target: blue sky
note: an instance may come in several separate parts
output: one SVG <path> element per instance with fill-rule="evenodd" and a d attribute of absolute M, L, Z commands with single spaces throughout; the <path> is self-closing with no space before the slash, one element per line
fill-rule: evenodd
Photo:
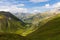
<path fill-rule="evenodd" d="M 0 0 L 0 11 L 9 11 L 15 13 L 17 12 L 22 13 L 23 12 L 24 13 L 28 13 L 41 12 L 47 11 L 54 8 L 59 8 L 60 6 L 60 0 Z"/>

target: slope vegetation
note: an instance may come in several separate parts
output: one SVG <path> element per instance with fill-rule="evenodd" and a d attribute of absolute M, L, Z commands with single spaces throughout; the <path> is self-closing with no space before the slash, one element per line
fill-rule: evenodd
<path fill-rule="evenodd" d="M 32 40 L 60 40 L 60 14 L 56 14 L 58 15 L 52 17 L 48 19 L 46 19 L 44 20 L 49 22 L 47 22 L 43 25 L 37 30 L 36 31 L 31 33 L 32 34 L 27 35 L 26 37 L 31 39 Z M 40 26 L 40 25 L 39 24 L 39 26 Z"/>
<path fill-rule="evenodd" d="M 2 12 L 4 11 L 0 12 L 0 32 L 3 33 L 15 33 L 19 30 L 21 31 L 18 33 L 22 33 L 24 31 L 25 27 L 25 23 L 21 20 L 19 19 L 15 16 L 9 12 Z"/>

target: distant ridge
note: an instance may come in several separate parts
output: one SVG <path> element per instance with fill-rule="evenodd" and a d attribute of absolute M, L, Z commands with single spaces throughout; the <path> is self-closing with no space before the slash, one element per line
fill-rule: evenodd
<path fill-rule="evenodd" d="M 54 16 L 45 20 L 44 22 L 47 21 L 49 22 L 47 22 L 39 28 L 34 32 L 33 32 L 25 37 L 32 39 L 30 40 L 60 40 L 60 14 L 58 14 Z M 39 24 L 39 26 L 40 26 L 40 25 Z"/>

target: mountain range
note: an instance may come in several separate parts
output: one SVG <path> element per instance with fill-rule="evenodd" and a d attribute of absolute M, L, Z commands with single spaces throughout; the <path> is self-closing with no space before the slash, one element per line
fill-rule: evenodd
<path fill-rule="evenodd" d="M 10 39 L 10 40 L 60 40 L 59 36 L 60 37 L 60 9 L 57 9 L 53 11 L 51 9 L 50 11 L 47 11 L 42 13 L 37 13 L 37 14 L 28 14 L 27 12 L 26 14 L 22 13 L 20 14 L 19 13 L 18 14 L 16 13 L 16 14 L 13 14 L 9 12 L 4 12 L 4 11 L 2 11 L 0 12 L 0 38 L 1 40 L 9 40 Z M 19 14 L 19 15 L 18 15 Z"/>
<path fill-rule="evenodd" d="M 46 19 L 43 21 L 41 22 L 45 23 L 41 26 L 40 25 L 42 24 L 39 24 L 40 27 L 35 31 L 25 37 L 30 38 L 32 39 L 30 40 L 60 40 L 60 14 L 59 14 L 57 15 L 56 15 L 47 19 Z"/>

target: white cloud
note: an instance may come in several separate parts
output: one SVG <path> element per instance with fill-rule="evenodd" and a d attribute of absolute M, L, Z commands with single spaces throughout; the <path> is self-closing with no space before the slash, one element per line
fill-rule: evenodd
<path fill-rule="evenodd" d="M 22 6 L 26 6 L 24 4 L 12 5 L 9 6 L 9 5 L 0 6 L 0 11 L 10 11 L 10 12 L 16 13 L 16 12 L 19 12 L 19 13 L 28 13 L 29 11 L 30 13 L 38 13 L 38 12 L 43 12 L 54 8 L 57 8 L 60 7 L 60 2 L 56 3 L 52 5 L 49 4 L 45 4 L 44 6 L 40 6 L 40 7 L 24 8 Z M 19 6 L 20 8 L 16 7 Z M 22 7 L 22 8 L 21 7 Z"/>
<path fill-rule="evenodd" d="M 27 8 L 20 8 L 26 5 L 24 4 L 17 4 L 17 5 L 9 3 L 10 2 L 6 2 L 6 3 L 2 1 L 0 1 L 1 5 L 0 6 L 0 11 L 7 11 L 15 13 L 17 12 L 22 13 L 27 13 L 27 11 L 28 13 Z"/>
<path fill-rule="evenodd" d="M 9 11 L 15 13 L 17 12 L 22 13 L 27 13 L 28 12 L 27 8 L 19 8 L 15 6 L 11 6 L 11 8 L 9 8 Z"/>
<path fill-rule="evenodd" d="M 50 9 L 55 8 L 59 8 L 60 6 L 60 2 L 58 2 L 56 3 L 51 5 L 49 4 L 45 4 L 44 6 L 38 7 L 41 8 L 52 8 Z"/>
<path fill-rule="evenodd" d="M 25 4 L 20 4 L 20 6 L 25 6 Z"/>
<path fill-rule="evenodd" d="M 33 3 L 41 2 L 45 2 L 50 0 L 30 0 L 30 2 L 35 2 Z"/>
<path fill-rule="evenodd" d="M 51 6 L 54 8 L 56 8 L 60 7 L 60 2 L 56 3 L 53 5 Z"/>
<path fill-rule="evenodd" d="M 12 2 L 9 2 L 10 0 L 8 1 L 7 0 L 0 0 L 0 11 L 9 11 L 9 12 L 13 12 L 13 13 L 19 12 L 19 13 L 27 13 L 28 11 L 27 11 L 27 8 L 23 8 L 25 6 L 25 4 L 14 4 Z M 10 1 L 13 1 L 13 0 Z M 14 1 L 15 2 L 15 1 Z"/>
<path fill-rule="evenodd" d="M 7 11 L 8 13 L 9 9 L 0 9 L 0 11 Z"/>
<path fill-rule="evenodd" d="M 35 7 L 34 7 L 29 10 L 33 10 L 31 11 L 32 13 L 37 12 L 43 12 L 53 9 L 60 8 L 60 2 L 58 2 L 52 5 L 48 4 L 43 5 L 45 6 Z"/>
<path fill-rule="evenodd" d="M 46 4 L 45 7 L 50 7 L 50 4 Z"/>
<path fill-rule="evenodd" d="M 16 4 L 18 5 L 14 5 L 12 6 L 17 6 L 22 7 L 26 5 L 24 4 Z"/>
<path fill-rule="evenodd" d="M 19 4 L 15 5 L 7 2 L 5 3 L 1 1 L 0 2 L 1 3 L 2 3 L 0 6 L 0 11 L 9 11 L 15 13 L 17 12 L 22 13 L 28 13 L 28 12 L 32 13 L 41 12 L 51 9 L 60 7 L 60 2 L 50 5 L 51 4 L 46 4 L 43 6 L 38 7 L 26 8 L 22 8 L 26 5 L 24 4 Z M 39 2 L 45 2 L 50 0 L 30 0 L 30 2 L 36 2 L 34 3 Z M 3 5 L 2 6 L 2 4 L 3 4 Z M 18 9 L 18 7 L 19 7 L 19 8 Z"/>
<path fill-rule="evenodd" d="M 26 8 L 12 8 L 8 11 L 15 13 L 17 12 L 20 13 L 27 13 L 28 12 Z M 11 9 L 12 9 L 12 10 L 11 11 Z"/>
<path fill-rule="evenodd" d="M 50 8 L 59 8 L 60 6 L 60 2 L 58 2 L 52 5 L 48 4 L 47 4 L 43 7 Z"/>
<path fill-rule="evenodd" d="M 32 14 L 33 13 L 39 13 L 41 11 L 37 10 L 33 10 Z"/>
<path fill-rule="evenodd" d="M 19 8 L 13 5 L 14 6 L 0 6 L 0 11 L 8 11 L 14 13 L 18 12 L 21 13 L 27 13 L 27 11 L 28 13 L 27 8 Z"/>

